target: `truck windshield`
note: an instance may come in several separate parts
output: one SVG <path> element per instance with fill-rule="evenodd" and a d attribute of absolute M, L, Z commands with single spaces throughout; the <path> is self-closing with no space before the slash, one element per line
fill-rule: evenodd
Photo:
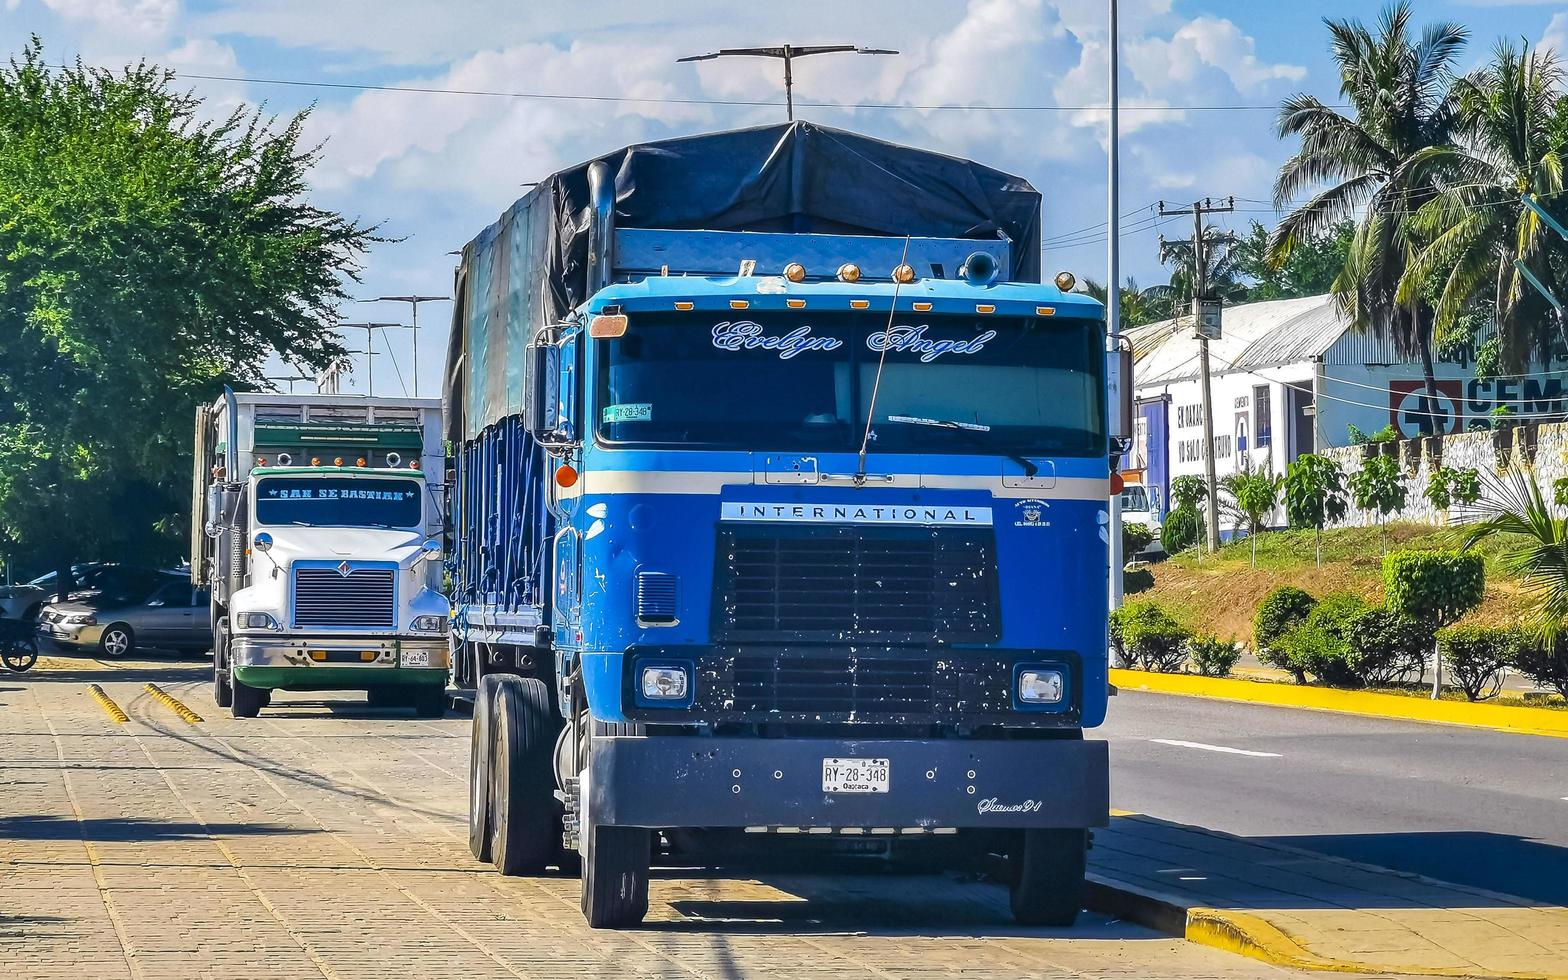
<path fill-rule="evenodd" d="M 1150 511 L 1149 498 L 1145 487 L 1137 485 L 1127 485 L 1123 490 L 1120 496 L 1120 506 L 1125 511 Z"/>
<path fill-rule="evenodd" d="M 422 513 L 421 484 L 416 480 L 309 476 L 263 477 L 257 483 L 255 509 L 257 524 L 347 527 L 412 528 L 420 524 Z"/>
<path fill-rule="evenodd" d="M 647 313 L 632 316 L 625 336 L 598 342 L 597 420 L 600 437 L 608 443 L 764 450 L 858 451 L 881 356 L 886 358 L 876 399 L 871 451 L 1044 456 L 1100 456 L 1106 454 L 1103 329 L 1098 321 L 1070 318 L 898 315 L 889 331 L 886 313 L 769 313 L 733 317 L 687 313 Z"/>

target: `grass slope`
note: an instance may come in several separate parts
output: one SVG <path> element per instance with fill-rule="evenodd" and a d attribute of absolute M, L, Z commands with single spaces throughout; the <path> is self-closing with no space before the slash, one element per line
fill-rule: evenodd
<path fill-rule="evenodd" d="M 1159 600 L 1184 626 L 1251 643 L 1252 617 L 1265 595 L 1279 585 L 1294 585 L 1318 597 L 1337 591 L 1353 592 L 1372 604 L 1382 604 L 1382 563 L 1385 549 L 1439 549 L 1457 546 L 1456 530 L 1427 525 L 1395 523 L 1387 526 L 1386 538 L 1375 529 L 1347 529 L 1326 531 L 1322 536 L 1322 568 L 1315 564 L 1315 533 L 1308 531 L 1267 531 L 1257 539 L 1257 568 L 1252 568 L 1250 543 L 1244 540 L 1226 546 L 1211 557 L 1194 548 L 1152 567 L 1154 586 L 1136 597 Z M 1487 559 L 1486 601 L 1465 621 L 1498 625 L 1517 622 L 1524 604 L 1520 584 L 1498 567 L 1497 556 L 1504 545 L 1494 539 L 1476 547 Z"/>

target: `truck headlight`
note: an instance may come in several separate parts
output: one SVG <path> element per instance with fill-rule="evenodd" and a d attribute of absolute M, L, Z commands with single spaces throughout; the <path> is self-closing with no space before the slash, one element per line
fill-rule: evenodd
<path fill-rule="evenodd" d="M 412 631 L 416 632 L 437 633 L 444 633 L 447 628 L 447 618 L 439 615 L 423 615 L 415 618 L 412 623 Z"/>
<path fill-rule="evenodd" d="M 280 627 L 274 617 L 267 613 L 255 612 L 247 612 L 237 614 L 238 625 L 240 629 L 278 631 Z"/>
<path fill-rule="evenodd" d="M 641 690 L 643 698 L 650 700 L 682 700 L 687 696 L 688 686 L 688 674 L 686 668 L 678 666 L 652 666 L 641 669 Z"/>
<path fill-rule="evenodd" d="M 1020 702 L 1032 705 L 1053 705 L 1062 702 L 1064 691 L 1064 682 L 1063 673 L 1060 669 L 1040 668 L 1025 668 L 1019 672 L 1017 684 L 1017 693 Z"/>

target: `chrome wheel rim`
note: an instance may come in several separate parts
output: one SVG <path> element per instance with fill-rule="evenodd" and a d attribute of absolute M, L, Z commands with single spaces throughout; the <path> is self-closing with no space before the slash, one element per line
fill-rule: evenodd
<path fill-rule="evenodd" d="M 107 652 L 114 656 L 120 656 L 127 652 L 129 645 L 129 639 L 123 631 L 115 630 L 107 634 L 104 640 L 104 645 Z"/>

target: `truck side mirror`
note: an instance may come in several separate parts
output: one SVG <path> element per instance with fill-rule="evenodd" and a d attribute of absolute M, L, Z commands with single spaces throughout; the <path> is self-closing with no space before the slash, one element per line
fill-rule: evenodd
<path fill-rule="evenodd" d="M 561 347 L 548 343 L 533 343 L 526 349 L 524 387 L 525 395 L 524 427 L 535 440 L 547 446 L 555 445 L 563 441 L 561 407 Z"/>
<path fill-rule="evenodd" d="M 1130 448 L 1134 432 L 1136 410 L 1133 371 L 1133 351 L 1130 343 L 1125 337 L 1116 337 L 1114 349 L 1107 354 L 1110 418 L 1109 435 L 1119 454 L 1124 453 Z"/>

